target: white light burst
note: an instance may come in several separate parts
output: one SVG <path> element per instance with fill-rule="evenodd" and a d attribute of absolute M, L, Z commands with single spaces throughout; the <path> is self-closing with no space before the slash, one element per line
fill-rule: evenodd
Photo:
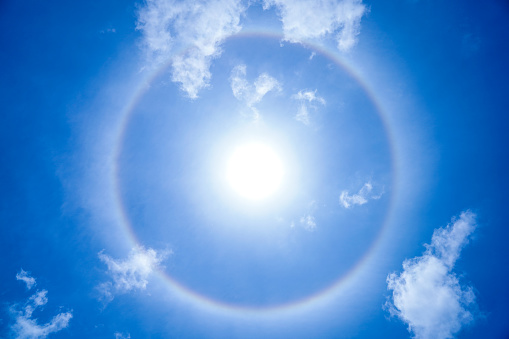
<path fill-rule="evenodd" d="M 233 153 L 229 161 L 227 169 L 227 179 L 232 187 L 237 193 L 246 198 L 252 200 L 260 200 L 265 198 L 277 191 L 280 186 L 284 173 L 282 164 L 276 153 L 269 147 L 263 144 L 255 143 L 250 143 L 236 148 Z"/>

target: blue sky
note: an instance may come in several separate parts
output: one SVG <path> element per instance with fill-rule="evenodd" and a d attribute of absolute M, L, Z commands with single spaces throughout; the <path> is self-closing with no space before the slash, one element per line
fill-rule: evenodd
<path fill-rule="evenodd" d="M 412 1 L 370 2 L 357 0 L 303 1 L 275 0 L 245 1 L 235 0 L 195 1 L 154 0 L 134 2 L 1 2 L 0 7 L 1 114 L 0 119 L 0 249 L 0 338 L 506 338 L 509 334 L 509 286 L 506 213 L 509 163 L 508 111 L 509 7 L 505 1 Z"/>

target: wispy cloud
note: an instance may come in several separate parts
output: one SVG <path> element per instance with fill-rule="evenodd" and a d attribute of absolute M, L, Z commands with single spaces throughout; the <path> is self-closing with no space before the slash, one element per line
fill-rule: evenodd
<path fill-rule="evenodd" d="M 341 205 L 345 208 L 351 208 L 355 205 L 362 205 L 367 203 L 371 199 L 376 199 L 374 200 L 380 199 L 384 192 L 383 191 L 375 193 L 373 191 L 373 186 L 371 182 L 367 182 L 361 188 L 358 193 L 350 195 L 347 190 L 343 190 L 340 195 L 339 200 Z"/>
<path fill-rule="evenodd" d="M 299 0 L 264 0 L 264 8 L 267 9 L 273 6 L 277 8 L 282 21 L 285 40 L 292 42 L 303 42 L 307 40 L 320 39 L 329 36 L 334 35 L 339 50 L 346 51 L 353 47 L 357 41 L 357 36 L 360 30 L 360 23 L 362 16 L 366 13 L 367 9 L 361 0 L 319 0 L 315 1 Z"/>
<path fill-rule="evenodd" d="M 326 103 L 325 99 L 321 97 L 316 95 L 317 90 L 312 91 L 300 91 L 292 96 L 292 98 L 300 102 L 300 106 L 298 112 L 295 116 L 296 120 L 306 125 L 310 125 L 310 121 L 309 110 L 310 108 L 316 110 L 317 108 L 316 103 L 323 105 L 327 104 Z"/>
<path fill-rule="evenodd" d="M 115 339 L 130 339 L 131 337 L 129 333 L 126 334 L 118 332 L 115 332 L 114 335 Z"/>
<path fill-rule="evenodd" d="M 418 339 L 434 339 L 451 338 L 466 324 L 470 323 L 474 319 L 470 309 L 475 303 L 475 296 L 470 286 L 462 286 L 457 277 L 452 271 L 463 247 L 468 243 L 469 237 L 476 228 L 476 215 L 470 211 L 462 212 L 458 220 L 453 219 L 453 223 L 443 228 L 436 229 L 433 234 L 431 244 L 426 246 L 426 250 L 423 255 L 403 262 L 403 271 L 400 275 L 393 273 L 387 277 L 388 289 L 392 291 L 392 296 L 386 305 L 391 314 L 398 317 L 407 324 L 409 331 L 413 332 Z"/>
<path fill-rule="evenodd" d="M 305 212 L 301 217 L 297 219 L 297 225 L 299 225 L 304 229 L 311 232 L 315 231 L 317 227 L 317 223 L 314 215 L 317 209 L 317 206 L 316 201 L 313 200 L 309 202 L 305 208 Z M 292 220 L 289 227 L 294 228 L 296 225 L 296 221 Z"/>
<path fill-rule="evenodd" d="M 174 0 L 147 0 L 137 13 L 137 29 L 143 33 L 142 45 L 147 56 L 148 66 L 153 68 L 168 62 L 172 65 L 172 80 L 180 84 L 182 90 L 191 98 L 197 98 L 200 90 L 208 86 L 211 77 L 210 66 L 213 59 L 221 55 L 221 45 L 227 38 L 241 30 L 240 21 L 250 3 L 239 0 L 204 0 L 189 2 Z M 275 6 L 281 17 L 285 40 L 292 42 L 302 42 L 309 39 L 319 39 L 333 35 L 340 50 L 345 51 L 355 45 L 360 28 L 360 20 L 367 10 L 360 0 L 322 0 L 313 2 L 304 0 L 265 0 L 263 4 L 265 9 Z"/>
<path fill-rule="evenodd" d="M 72 316 L 72 312 L 62 312 L 53 317 L 48 323 L 41 325 L 38 324 L 37 319 L 32 317 L 33 313 L 39 308 L 47 304 L 48 300 L 47 296 L 48 290 L 40 290 L 31 296 L 23 305 L 15 304 L 10 307 L 10 312 L 14 319 L 14 323 L 11 327 L 12 332 L 16 338 L 39 339 L 46 338 L 49 334 L 57 332 L 67 327 Z M 27 272 L 21 270 L 21 272 L 16 275 L 17 280 L 21 280 L 24 281 L 29 289 L 35 284 L 35 279 L 28 276 Z"/>
<path fill-rule="evenodd" d="M 157 253 L 154 249 L 150 248 L 145 250 L 143 247 L 139 246 L 132 249 L 127 259 L 123 260 L 116 260 L 100 251 L 98 255 L 100 260 L 106 264 L 108 269 L 107 272 L 112 280 L 101 284 L 98 287 L 100 298 L 106 302 L 113 300 L 115 294 L 120 294 L 139 289 L 144 290 L 148 283 L 148 278 L 156 269 L 160 267 L 161 262 L 166 258 L 169 252 Z"/>
<path fill-rule="evenodd" d="M 261 101 L 266 94 L 272 91 L 281 91 L 281 85 L 277 80 L 266 73 L 260 74 L 255 80 L 253 84 L 249 83 L 246 78 L 246 65 L 239 65 L 234 67 L 231 73 L 230 82 L 233 94 L 238 100 L 242 101 L 252 110 L 255 120 L 259 117 L 259 113 L 254 105 Z"/>
<path fill-rule="evenodd" d="M 116 29 L 114 28 L 108 28 L 100 31 L 101 34 L 112 33 L 116 33 Z"/>
<path fill-rule="evenodd" d="M 36 282 L 35 278 L 31 277 L 28 272 L 27 272 L 22 269 L 21 269 L 19 273 L 16 274 L 16 279 L 22 281 L 26 283 L 26 286 L 29 291 L 33 286 L 37 285 L 36 284 Z"/>
<path fill-rule="evenodd" d="M 300 222 L 301 224 L 304 228 L 305 229 L 309 231 L 313 231 L 315 230 L 317 226 L 314 216 L 310 214 L 307 215 L 300 218 Z"/>
<path fill-rule="evenodd" d="M 245 10 L 241 0 L 205 0 L 189 2 L 174 0 L 146 0 L 145 5 L 139 10 L 138 15 L 137 27 L 143 34 L 143 45 L 148 57 L 148 62 L 156 66 L 171 61 L 172 69 L 172 80 L 180 84 L 183 91 L 191 98 L 197 98 L 200 90 L 208 86 L 211 76 L 210 69 L 211 61 L 221 54 L 220 44 L 228 37 L 240 31 L 240 18 Z"/>

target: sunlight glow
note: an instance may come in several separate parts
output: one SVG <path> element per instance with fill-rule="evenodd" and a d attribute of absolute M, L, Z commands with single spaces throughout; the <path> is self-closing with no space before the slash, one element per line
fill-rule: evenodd
<path fill-rule="evenodd" d="M 260 200 L 267 197 L 276 191 L 280 186 L 283 175 L 283 167 L 279 158 L 271 148 L 265 145 L 256 143 L 251 143 L 236 148 L 233 153 L 228 163 L 227 172 L 227 180 L 235 191 L 242 196 L 251 200 Z"/>

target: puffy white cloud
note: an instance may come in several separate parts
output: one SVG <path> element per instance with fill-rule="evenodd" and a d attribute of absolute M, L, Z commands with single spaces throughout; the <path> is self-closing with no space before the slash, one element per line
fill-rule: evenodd
<path fill-rule="evenodd" d="M 264 7 L 265 9 L 275 6 L 278 10 L 283 25 L 284 39 L 291 42 L 303 42 L 307 40 L 321 39 L 327 36 L 334 35 L 336 40 L 338 49 L 342 51 L 347 51 L 356 44 L 357 39 L 360 29 L 360 23 L 362 16 L 366 13 L 367 9 L 361 0 L 318 0 L 314 1 L 302 0 L 264 0 Z"/>
<path fill-rule="evenodd" d="M 298 112 L 295 116 L 296 120 L 306 125 L 310 125 L 309 108 L 316 110 L 317 108 L 314 103 L 318 103 L 325 106 L 326 102 L 325 99 L 316 95 L 317 90 L 312 91 L 300 91 L 292 96 L 293 99 L 300 101 L 300 106 Z"/>
<path fill-rule="evenodd" d="M 25 303 L 22 307 L 17 304 L 11 305 L 10 310 L 11 314 L 14 318 L 14 323 L 11 327 L 12 332 L 16 338 L 39 339 L 45 338 L 50 334 L 61 330 L 68 327 L 70 319 L 72 318 L 72 312 L 62 312 L 53 317 L 48 323 L 41 325 L 38 324 L 37 319 L 32 318 L 33 313 L 39 308 L 47 304 L 48 300 L 47 296 L 48 290 L 41 290 L 32 295 Z M 22 270 L 16 277 L 19 280 L 26 281 L 22 278 L 18 278 L 18 276 L 24 277 L 28 277 L 28 274 Z M 27 280 L 31 283 L 35 284 L 35 279 L 31 277 Z"/>
<path fill-rule="evenodd" d="M 403 271 L 400 275 L 393 273 L 387 277 L 388 289 L 392 291 L 392 296 L 386 305 L 392 315 L 397 316 L 408 325 L 408 329 L 415 334 L 416 339 L 432 339 L 452 338 L 466 324 L 470 323 L 474 319 L 471 310 L 475 303 L 475 296 L 470 286 L 462 286 L 457 277 L 452 271 L 463 247 L 468 243 L 469 237 L 476 228 L 476 215 L 469 211 L 461 213 L 460 217 L 444 228 L 437 229 L 433 234 L 431 244 L 426 246 L 426 250 L 423 255 L 403 262 Z"/>
<path fill-rule="evenodd" d="M 129 333 L 126 334 L 118 332 L 116 332 L 114 333 L 115 339 L 130 339 L 131 337 Z"/>
<path fill-rule="evenodd" d="M 261 101 L 266 94 L 272 91 L 281 92 L 281 86 L 277 80 L 266 73 L 260 74 L 255 80 L 253 84 L 249 83 L 246 78 L 246 65 L 239 65 L 234 67 L 231 73 L 230 82 L 233 94 L 237 99 L 246 103 L 246 104 L 252 111 L 256 120 L 260 115 L 254 105 Z"/>
<path fill-rule="evenodd" d="M 225 39 L 241 30 L 240 20 L 251 2 L 239 0 L 198 0 L 194 1 L 168 0 L 146 0 L 138 12 L 137 27 L 142 33 L 142 45 L 146 53 L 149 64 L 156 67 L 168 62 L 172 65 L 172 80 L 180 84 L 183 91 L 191 98 L 197 98 L 199 91 L 208 86 L 211 77 L 210 66 L 213 59 L 221 56 L 221 44 Z M 346 51 L 354 45 L 360 28 L 360 20 L 367 10 L 360 0 L 321 0 L 317 1 L 295 0 L 264 0 L 264 8 L 276 7 L 281 17 L 285 40 L 292 42 L 302 42 L 309 39 L 319 39 L 334 34 L 339 50 Z"/>
<path fill-rule="evenodd" d="M 43 290 L 37 292 L 29 298 L 28 302 L 25 307 L 24 315 L 29 318 L 30 318 L 35 309 L 46 304 L 48 301 L 47 294 L 47 290 Z"/>
<path fill-rule="evenodd" d="M 105 282 L 98 286 L 100 297 L 107 302 L 113 300 L 115 294 L 124 293 L 137 289 L 145 289 L 148 283 L 148 278 L 156 269 L 160 267 L 161 262 L 168 256 L 169 252 L 158 253 L 152 248 L 145 250 L 143 247 L 139 246 L 132 249 L 127 259 L 123 260 L 116 260 L 105 254 L 101 251 L 98 255 L 101 261 L 105 263 L 108 268 L 107 272 L 111 277 L 112 281 Z"/>
<path fill-rule="evenodd" d="M 16 338 L 23 339 L 21 338 L 34 339 L 46 338 L 49 334 L 57 332 L 67 327 L 68 327 L 69 322 L 72 317 L 72 313 L 68 312 L 64 312 L 66 313 L 61 313 L 53 317 L 50 322 L 43 325 L 38 325 L 36 319 L 25 318 L 22 314 L 16 318 L 16 323 L 12 327 L 12 331 L 16 334 Z"/>
<path fill-rule="evenodd" d="M 246 102 L 247 105 L 251 107 L 255 104 L 261 101 L 266 94 L 271 91 L 281 91 L 281 86 L 277 80 L 266 73 L 263 73 L 257 77 L 251 86 L 246 79 L 246 65 L 239 65 L 234 67 L 231 73 L 230 81 L 232 90 L 234 95 L 238 100 Z"/>
<path fill-rule="evenodd" d="M 354 205 L 362 205 L 367 203 L 371 199 L 376 199 L 374 200 L 380 199 L 383 194 L 383 190 L 379 193 L 375 194 L 373 192 L 373 186 L 370 182 L 366 182 L 363 186 L 358 193 L 350 195 L 347 190 L 342 191 L 339 198 L 340 204 L 345 208 L 350 208 Z"/>
<path fill-rule="evenodd" d="M 16 279 L 25 282 L 26 284 L 27 289 L 29 290 L 34 286 L 36 285 L 36 281 L 35 278 L 31 277 L 28 272 L 27 272 L 22 269 L 21 269 L 19 273 L 16 274 Z"/>
<path fill-rule="evenodd" d="M 146 0 L 145 5 L 139 10 L 137 28 L 143 33 L 143 45 L 147 53 L 149 62 L 156 66 L 162 63 L 171 62 L 172 68 L 172 80 L 181 84 L 181 88 L 191 98 L 197 98 L 199 91 L 208 85 L 211 77 L 210 70 L 211 61 L 221 54 L 220 44 L 228 37 L 240 31 L 240 18 L 245 10 L 241 0 L 201 0 L 189 2 L 174 0 Z"/>
<path fill-rule="evenodd" d="M 167 0 L 146 0 L 138 12 L 137 27 L 142 33 L 142 45 L 146 53 L 149 64 L 156 67 L 168 62 L 172 65 L 172 80 L 180 84 L 183 91 L 191 98 L 197 98 L 199 91 L 208 86 L 211 77 L 210 66 L 213 59 L 221 56 L 221 44 L 225 39 L 241 30 L 240 20 L 251 2 L 239 0 L 199 0 L 195 1 Z M 334 34 L 339 50 L 346 51 L 354 45 L 360 28 L 360 20 L 367 10 L 360 0 L 321 0 L 317 1 L 295 0 L 264 0 L 264 8 L 276 7 L 281 17 L 285 40 L 292 42 L 302 42 L 309 39 L 319 39 Z"/>

